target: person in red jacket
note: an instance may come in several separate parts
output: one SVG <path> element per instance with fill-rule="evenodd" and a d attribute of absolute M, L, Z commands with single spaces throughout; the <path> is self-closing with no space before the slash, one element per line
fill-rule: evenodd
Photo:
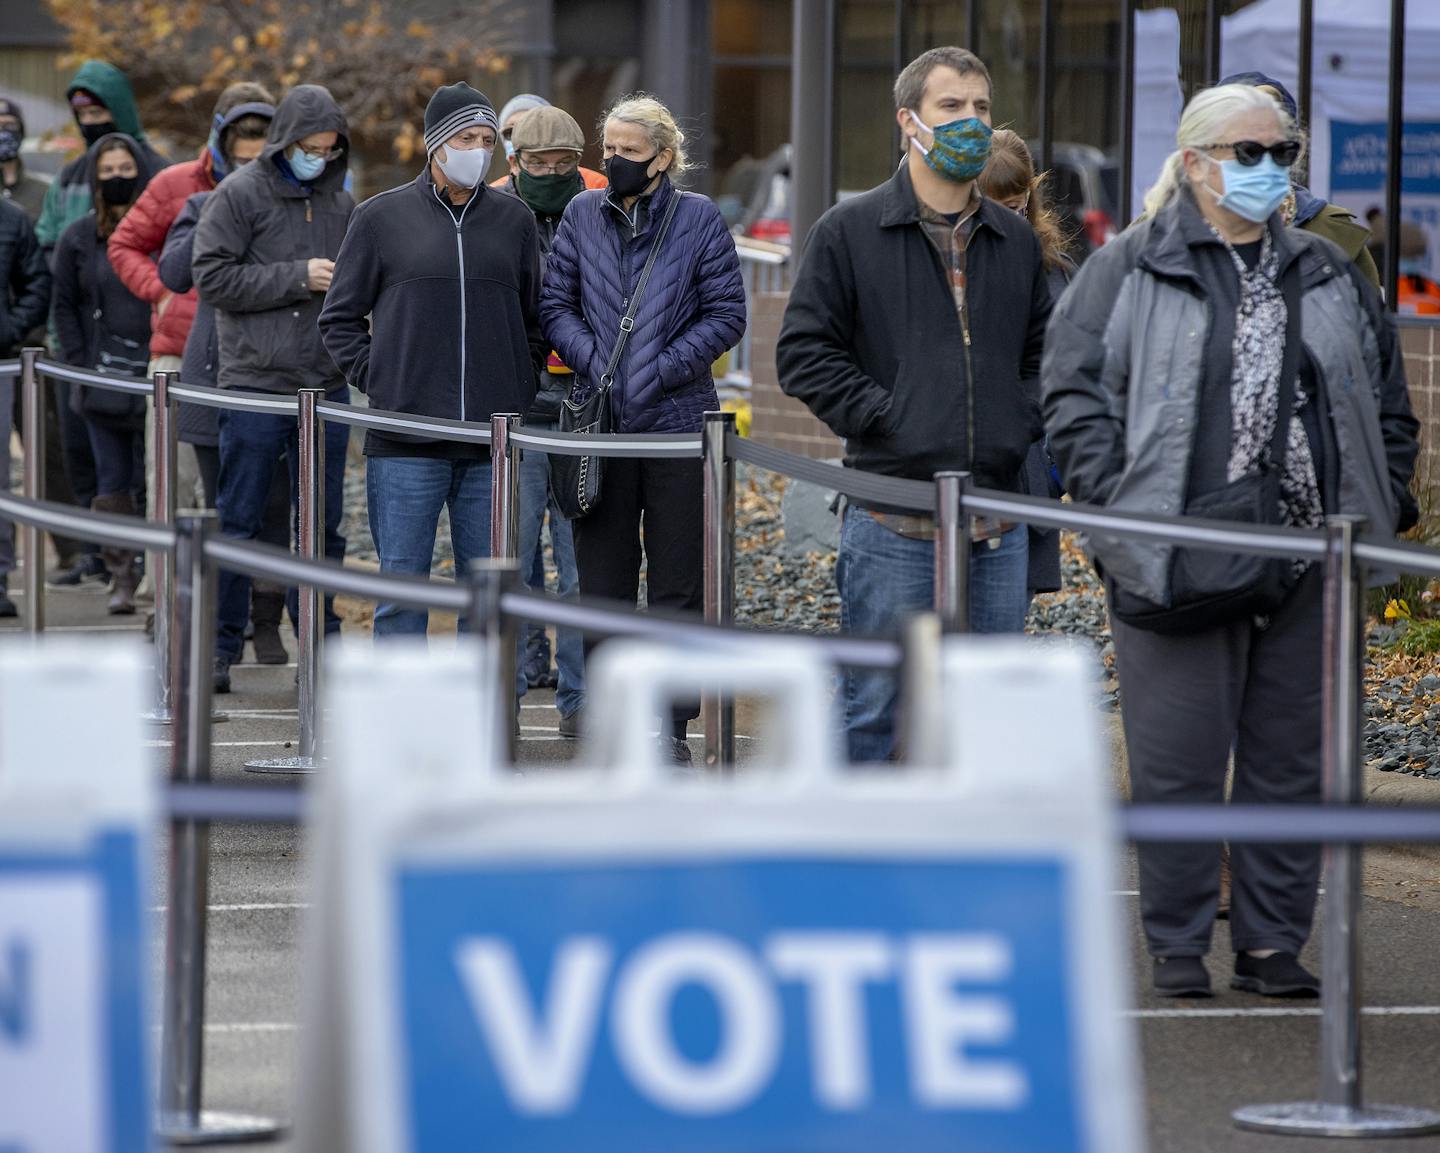
<path fill-rule="evenodd" d="M 191 194 L 213 190 L 226 173 L 260 154 L 274 111 L 272 95 L 260 84 L 241 82 L 226 87 L 216 102 L 209 139 L 196 159 L 168 167 L 151 182 L 108 241 L 111 266 L 130 293 L 151 305 L 150 375 L 161 370 L 178 372 L 197 303 L 194 290 L 179 295 L 171 293 L 159 278 L 157 264 L 167 233 Z M 182 446 L 177 463 L 177 499 L 179 507 L 199 507 L 202 503 L 198 465 L 192 452 Z M 146 419 L 146 478 L 149 507 L 154 507 L 153 412 Z"/>

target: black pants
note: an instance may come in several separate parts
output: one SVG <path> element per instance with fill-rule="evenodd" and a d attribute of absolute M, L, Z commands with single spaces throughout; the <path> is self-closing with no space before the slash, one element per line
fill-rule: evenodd
<path fill-rule="evenodd" d="M 1314 565 L 1265 628 L 1248 619 L 1186 636 L 1162 636 L 1112 621 L 1133 800 L 1142 803 L 1223 803 L 1228 759 L 1234 750 L 1232 797 L 1234 804 L 1317 804 L 1322 792 L 1321 737 L 1322 579 Z M 1321 858 L 1321 846 L 1310 844 L 1237 844 L 1232 847 L 1231 938 L 1236 951 L 1267 948 L 1297 954 L 1311 931 Z M 1207 953 L 1219 894 L 1220 844 L 1157 844 L 1138 846 L 1141 916 L 1149 950 L 1156 957 L 1198 956 Z"/>
<path fill-rule="evenodd" d="M 81 508 L 89 508 L 98 491 L 98 477 L 86 420 L 71 407 L 70 400 L 73 391 L 83 387 L 72 382 L 58 381 L 53 386 L 56 392 L 64 470 L 75 504 Z M 86 555 L 99 555 L 99 545 L 86 541 L 82 546 Z"/>
<path fill-rule="evenodd" d="M 605 463 L 601 501 L 592 514 L 572 522 L 581 595 L 637 603 L 643 543 L 647 571 L 647 602 L 650 606 L 698 613 L 703 610 L 703 483 L 702 462 L 697 459 L 663 460 L 608 458 Z M 700 715 L 699 700 L 679 701 L 672 710 L 672 735 L 684 738 L 687 720 Z M 587 636 L 584 645 L 587 662 L 595 641 Z"/>
<path fill-rule="evenodd" d="M 45 463 L 41 494 L 43 499 L 63 504 L 76 504 L 66 473 L 59 412 L 57 401 L 60 381 L 41 387 L 44 400 Z M 51 537 L 62 570 L 70 568 L 79 561 L 82 551 L 82 543 L 69 537 L 56 536 L 52 532 Z M 17 380 L 14 389 L 13 427 L 24 439 L 21 390 Z"/>

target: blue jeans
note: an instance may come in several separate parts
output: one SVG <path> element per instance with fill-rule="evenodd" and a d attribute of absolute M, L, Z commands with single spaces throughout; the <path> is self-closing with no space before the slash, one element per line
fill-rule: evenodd
<path fill-rule="evenodd" d="M 895 631 L 908 616 L 934 608 L 934 542 L 907 538 L 878 523 L 869 512 L 852 506 L 846 509 L 836 570 L 841 602 L 842 627 L 846 632 L 883 633 Z M 972 548 L 970 568 L 970 628 L 973 633 L 1022 633 L 1029 599 L 1027 591 L 1027 529 L 1022 524 L 1002 534 L 996 549 L 981 541 Z M 895 753 L 894 728 L 898 683 L 892 672 L 847 668 L 843 683 L 844 722 L 850 761 L 857 763 L 884 762 Z"/>
<path fill-rule="evenodd" d="M 96 496 L 144 495 L 144 428 L 106 420 L 87 418 L 86 425 L 96 469 Z M 143 503 L 136 501 L 137 510 Z"/>
<path fill-rule="evenodd" d="M 260 536 L 274 471 L 282 455 L 289 461 L 291 508 L 296 504 L 298 446 L 296 417 L 280 414 L 226 411 L 220 415 L 220 462 L 217 503 L 221 533 L 237 540 L 255 540 Z M 335 562 L 343 561 L 347 542 L 340 532 L 344 500 L 343 483 L 350 428 L 330 421 L 325 426 L 325 556 Z M 222 569 L 219 575 L 216 654 L 232 663 L 240 660 L 250 611 L 251 577 Z M 339 633 L 340 622 L 333 609 L 333 596 L 324 597 L 325 633 Z M 290 607 L 292 618 L 298 620 L 293 589 Z M 329 401 L 345 403 L 345 395 L 328 397 Z"/>
<path fill-rule="evenodd" d="M 570 523 L 561 516 L 550 494 L 550 459 L 547 453 L 526 450 L 522 458 L 520 468 L 519 558 L 527 586 L 536 591 L 544 591 L 541 551 L 541 533 L 548 507 L 551 541 L 557 571 L 559 597 L 572 598 L 577 595 L 579 583 Z M 568 717 L 583 705 L 585 689 L 582 634 L 575 629 L 557 629 L 556 662 L 558 673 L 556 704 L 561 715 Z M 528 564 L 532 556 L 541 575 L 538 585 Z M 554 428 L 553 424 L 540 423 L 532 428 Z"/>

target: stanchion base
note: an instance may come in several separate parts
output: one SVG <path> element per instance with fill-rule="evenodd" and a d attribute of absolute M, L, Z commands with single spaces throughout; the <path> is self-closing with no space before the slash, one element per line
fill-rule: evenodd
<path fill-rule="evenodd" d="M 314 758 L 305 756 L 257 760 L 245 762 L 244 771 L 263 774 L 293 774 L 304 775 L 313 773 L 320 768 L 323 762 Z"/>
<path fill-rule="evenodd" d="M 288 1127 L 265 1117 L 225 1112 L 201 1111 L 197 1122 L 179 1114 L 162 1114 L 157 1122 L 156 1135 L 161 1141 L 173 1146 L 191 1146 L 271 1141 L 287 1135 Z"/>
<path fill-rule="evenodd" d="M 1313 1137 L 1395 1137 L 1440 1133 L 1440 1112 L 1403 1106 L 1369 1105 L 1358 1108 L 1315 1102 L 1298 1102 L 1244 1107 L 1231 1114 L 1235 1125 L 1242 1130 Z"/>
<path fill-rule="evenodd" d="M 160 726 L 173 725 L 174 715 L 169 709 L 153 709 L 141 715 L 142 722 Z M 211 711 L 211 725 L 228 722 L 230 718 L 227 712 Z"/>

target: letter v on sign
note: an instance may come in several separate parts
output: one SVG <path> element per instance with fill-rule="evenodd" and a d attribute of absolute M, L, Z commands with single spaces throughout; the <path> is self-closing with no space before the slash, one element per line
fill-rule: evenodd
<path fill-rule="evenodd" d="M 594 1043 L 604 987 L 613 961 L 611 946 L 600 937 L 570 937 L 557 951 L 544 999 L 536 1008 L 509 942 L 490 937 L 468 938 L 457 947 L 456 961 L 479 1026 L 500 1079 L 516 1111 L 533 1114 L 559 1114 L 571 1110 L 579 1096 Z"/>

